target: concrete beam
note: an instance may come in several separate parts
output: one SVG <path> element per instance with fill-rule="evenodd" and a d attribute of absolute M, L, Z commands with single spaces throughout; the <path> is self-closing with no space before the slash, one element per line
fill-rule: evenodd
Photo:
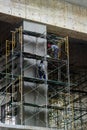
<path fill-rule="evenodd" d="M 38 22 L 49 25 L 49 26 L 51 25 L 56 28 L 57 32 L 60 27 L 62 29 L 61 33 L 62 32 L 64 28 L 64 30 L 66 33 L 68 29 L 68 34 L 72 32 L 70 31 L 74 31 L 78 33 L 82 33 L 86 35 L 87 31 L 87 9 L 76 5 L 71 4 L 61 0 L 8 0 L 4 2 L 3 0 L 0 0 L 0 12 L 5 14 L 9 14 L 10 15 L 15 16 L 26 19 Z M 77 33 L 77 35 L 75 34 L 76 38 L 78 35 Z M 74 35 L 74 34 L 75 33 L 71 34 Z"/>

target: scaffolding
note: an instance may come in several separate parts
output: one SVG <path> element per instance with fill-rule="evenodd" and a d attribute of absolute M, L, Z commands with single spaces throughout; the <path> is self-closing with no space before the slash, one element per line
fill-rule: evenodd
<path fill-rule="evenodd" d="M 60 129 L 63 130 L 76 130 L 76 125 L 80 123 L 82 128 L 83 124 L 83 120 L 84 120 L 83 116 L 87 114 L 86 110 L 83 108 L 82 101 L 83 100 L 81 97 L 86 95 L 87 93 L 83 91 L 78 91 L 71 88 L 77 85 L 70 82 L 69 53 L 69 45 L 68 36 L 63 38 L 61 37 L 56 36 L 52 34 L 48 34 L 47 36 L 42 33 L 42 34 L 30 31 L 25 30 L 24 31 L 22 26 L 20 27 L 15 29 L 15 31 L 12 31 L 12 41 L 6 40 L 6 65 L 5 72 L 0 72 L 5 76 L 6 82 L 4 88 L 2 91 L 5 97 L 5 101 L 3 105 L 1 103 L 1 109 L 2 113 L 1 117 L 1 121 L 5 123 L 8 122 L 9 124 L 13 122 L 15 122 L 12 124 L 16 124 L 15 119 L 13 119 L 17 117 L 19 121 L 18 120 L 17 124 L 25 125 L 27 121 L 30 122 L 34 119 L 35 123 L 33 123 L 37 126 L 41 125 L 42 126 Z M 47 53 L 42 56 L 37 54 L 37 53 L 26 52 L 24 47 L 25 47 L 24 39 L 24 35 L 36 37 L 36 47 L 37 49 L 38 38 L 44 39 L 46 40 L 47 38 L 47 42 L 43 43 L 47 52 Z M 26 70 L 31 69 L 31 67 L 36 65 L 36 71 L 37 69 L 37 62 L 41 60 L 44 60 L 45 64 L 47 67 L 46 79 L 42 79 L 38 78 L 37 70 L 35 76 L 26 76 L 25 71 Z M 51 53 L 51 48 L 46 48 L 49 41 L 53 45 L 55 41 L 59 48 L 58 58 L 54 58 L 52 54 Z M 36 94 L 35 99 L 35 103 L 32 103 L 32 99 L 30 102 L 25 102 L 27 97 L 26 95 L 32 96 L 29 98 L 33 98 L 32 94 Z M 27 65 L 23 63 L 25 59 L 32 60 L 30 61 L 34 60 L 34 64 Z M 28 83 L 29 91 L 24 93 L 25 82 Z M 28 110 L 29 112 L 29 117 L 25 117 L 25 111 Z M 42 99 L 42 104 L 39 99 L 40 98 Z M 77 109 L 76 104 L 80 104 L 79 105 Z M 76 114 L 76 113 L 78 112 L 78 118 Z M 15 66 L 16 61 L 17 63 L 16 67 Z M 34 83 L 35 87 L 32 87 Z M 43 91 L 44 94 L 40 93 Z M 14 68 L 16 68 L 15 72 Z M 39 104 L 38 99 L 40 102 Z M 49 55 L 49 57 L 46 56 Z M 73 95 L 74 93 L 75 97 Z M 43 89 L 44 86 L 44 91 Z"/>

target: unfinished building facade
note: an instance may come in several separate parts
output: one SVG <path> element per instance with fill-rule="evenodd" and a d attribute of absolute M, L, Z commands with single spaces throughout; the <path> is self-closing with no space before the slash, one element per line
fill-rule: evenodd
<path fill-rule="evenodd" d="M 17 124 L 33 126 L 49 127 L 61 129 L 70 129 L 75 127 L 81 122 L 85 120 L 86 116 L 82 118 L 82 114 L 86 114 L 86 108 L 83 107 L 82 103 L 86 102 L 85 91 L 76 89 L 82 84 L 82 90 L 83 88 L 83 84 L 85 88 L 86 73 L 85 69 L 80 72 L 76 71 L 74 67 L 72 66 L 69 67 L 69 42 L 68 37 L 61 37 L 51 33 L 47 33 L 45 25 L 41 25 L 39 24 L 26 21 L 23 21 L 20 26 L 11 31 L 11 39 L 7 40 L 4 46 L 1 50 L 1 59 L 2 61 L 0 75 L 1 73 L 1 89 L 0 87 L 1 95 L 1 122 L 8 124 Z M 41 60 L 43 60 L 45 65 L 46 73 L 46 79 L 39 78 L 38 70 L 38 66 Z M 49 42 L 52 46 L 55 42 L 59 49 L 58 56 L 59 57 L 55 58 L 51 48 L 48 46 Z"/>
<path fill-rule="evenodd" d="M 87 60 L 86 62 L 87 56 L 87 45 L 86 34 L 74 32 L 79 37 L 73 36 L 75 34 L 70 32 L 73 30 L 67 31 L 68 33 L 64 32 L 62 28 L 57 32 L 56 27 L 49 25 L 39 23 L 34 21 L 24 20 L 25 19 L 5 15 L 1 13 L 0 15 L 5 17 L 9 17 L 10 20 L 4 21 L 5 20 L 0 21 L 0 29 L 1 27 L 0 34 L 1 34 L 0 39 L 0 99 L 0 130 L 4 129 L 8 130 L 19 129 L 51 129 L 57 130 L 55 129 L 62 130 L 82 130 L 87 129 Z M 39 66 L 42 60 L 43 61 L 45 72 L 45 76 L 44 78 L 43 73 L 39 73 Z M 56 46 L 57 50 L 52 47 Z M 79 38 L 81 34 L 82 38 Z"/>

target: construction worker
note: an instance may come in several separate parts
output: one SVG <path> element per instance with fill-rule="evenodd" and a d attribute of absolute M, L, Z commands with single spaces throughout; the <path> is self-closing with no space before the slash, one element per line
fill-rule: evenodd
<path fill-rule="evenodd" d="M 48 43 L 48 47 L 47 45 L 48 49 L 48 54 L 49 52 L 51 57 L 52 56 L 54 58 L 58 58 L 58 54 L 59 50 L 58 44 L 57 46 L 56 43 L 52 44 L 53 43 Z"/>
<path fill-rule="evenodd" d="M 42 78 L 45 79 L 46 79 L 46 78 L 45 65 L 44 64 L 42 59 L 38 67 L 39 78 L 42 79 Z"/>
<path fill-rule="evenodd" d="M 58 53 L 59 49 L 58 45 L 54 44 L 52 44 L 51 47 L 53 55 L 54 58 L 58 58 Z"/>

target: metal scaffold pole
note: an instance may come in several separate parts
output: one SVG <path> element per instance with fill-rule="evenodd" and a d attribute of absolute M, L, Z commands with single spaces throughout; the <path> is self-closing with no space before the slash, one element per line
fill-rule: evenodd
<path fill-rule="evenodd" d="M 65 42 L 66 46 L 67 59 L 67 74 L 68 84 L 67 88 L 69 89 L 67 89 L 70 95 L 70 76 L 69 63 L 69 46 L 68 35 L 66 38 L 66 44 Z M 70 105 L 70 100 L 69 103 Z M 70 98 L 69 97 L 69 99 L 70 99 Z"/>
<path fill-rule="evenodd" d="M 6 111 L 4 116 L 5 116 L 6 119 L 7 117 L 7 104 L 8 100 L 7 89 L 7 82 L 8 84 L 7 78 L 8 74 L 7 76 L 7 66 L 8 56 L 10 53 L 8 49 L 8 42 L 10 41 L 6 40 Z"/>
<path fill-rule="evenodd" d="M 75 130 L 75 126 L 74 117 L 74 107 L 73 96 L 71 94 L 71 103 L 72 101 L 71 105 L 72 115 L 72 130 Z"/>
<path fill-rule="evenodd" d="M 69 109 L 71 108 L 70 103 L 70 76 L 69 63 L 69 44 L 68 37 L 67 35 L 65 45 L 66 49 L 67 59 L 67 64 L 66 62 L 67 66 L 66 64 L 67 70 L 67 80 L 68 84 L 67 86 L 67 90 L 68 96 L 67 94 L 68 98 L 68 102 L 67 107 L 68 117 L 70 121 L 71 122 L 70 111 Z M 72 126 L 73 125 L 70 125 L 70 129 Z M 71 123 L 70 123 L 70 124 L 71 124 Z"/>
<path fill-rule="evenodd" d="M 19 29 L 19 41 L 21 49 L 20 56 L 20 91 L 21 95 L 20 108 L 20 115 L 21 121 L 21 125 L 23 125 L 23 59 L 22 54 L 23 48 L 22 44 L 23 45 L 22 32 L 22 25 Z"/>
<path fill-rule="evenodd" d="M 48 76 L 46 71 L 46 78 L 45 82 L 46 92 L 46 127 L 48 127 L 48 107 L 47 109 L 48 101 L 48 87 L 47 82 Z M 47 54 L 47 41 L 45 41 L 45 48 Z M 46 56 L 46 55 L 45 53 L 45 57 L 44 57 L 46 61 L 47 61 Z M 47 62 L 45 63 L 48 64 Z M 47 68 L 46 69 L 47 71 Z"/>
<path fill-rule="evenodd" d="M 14 79 L 14 65 L 13 58 L 15 45 L 15 31 L 12 31 L 12 92 L 11 103 L 15 102 L 14 101 L 14 94 L 15 90 Z M 14 110 L 12 106 L 12 118 L 14 115 Z"/>
<path fill-rule="evenodd" d="M 6 120 L 10 121 L 9 120 L 8 114 L 9 110 L 9 98 L 10 98 L 8 86 L 8 85 L 9 80 L 8 75 L 9 77 L 8 72 L 9 74 L 8 69 L 8 63 L 7 65 L 10 54 L 10 47 L 12 43 L 11 41 L 7 40 L 6 41 L 6 103 L 5 107 L 6 107 L 4 118 L 5 116 Z"/>

